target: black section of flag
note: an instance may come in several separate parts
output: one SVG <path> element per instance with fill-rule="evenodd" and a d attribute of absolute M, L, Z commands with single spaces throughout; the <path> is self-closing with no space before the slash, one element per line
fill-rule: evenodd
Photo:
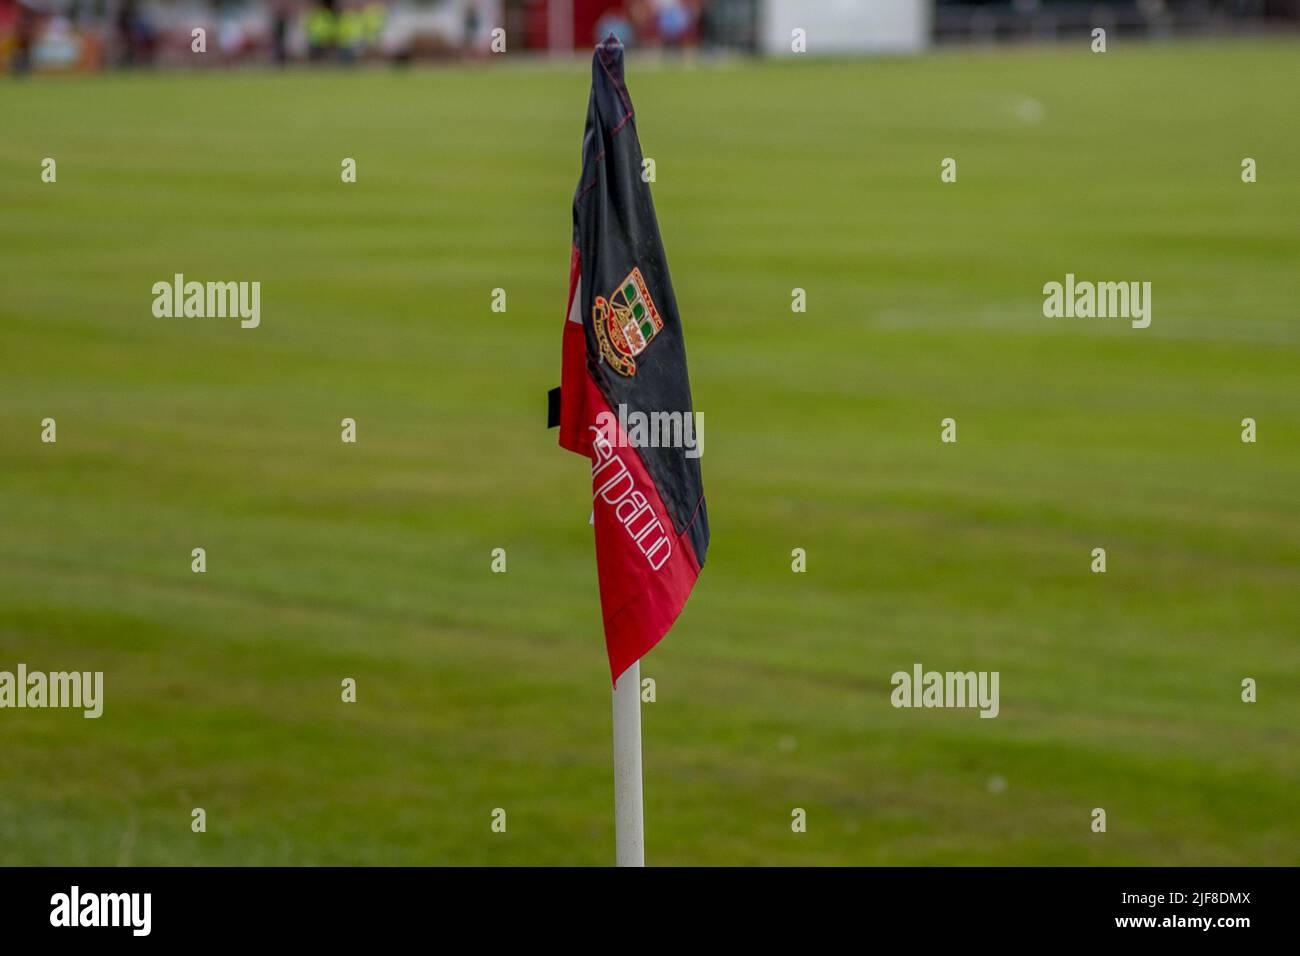
<path fill-rule="evenodd" d="M 593 59 L 592 87 L 582 151 L 583 167 L 574 202 L 574 242 L 579 251 L 581 271 L 581 314 L 587 341 L 587 360 L 591 375 L 613 410 L 625 405 L 627 412 L 693 414 L 682 328 L 648 183 L 642 180 L 642 157 L 632 104 L 624 80 L 623 47 L 613 36 L 597 47 Z M 679 534 L 686 532 L 699 563 L 703 565 L 709 534 L 699 461 L 679 447 L 639 447 L 639 453 Z"/>

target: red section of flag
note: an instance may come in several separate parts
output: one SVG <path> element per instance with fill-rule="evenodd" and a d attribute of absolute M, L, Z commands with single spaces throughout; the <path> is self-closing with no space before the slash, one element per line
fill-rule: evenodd
<path fill-rule="evenodd" d="M 581 310 L 582 304 L 578 296 L 581 276 L 580 255 L 575 244 L 571 252 L 569 293 L 563 339 L 559 444 L 570 451 L 589 457 L 591 452 L 587 426 L 594 423 L 594 413 L 589 413 L 587 391 L 590 379 L 586 366 L 586 343 L 584 326 L 580 319 L 572 322 L 575 306 Z"/>

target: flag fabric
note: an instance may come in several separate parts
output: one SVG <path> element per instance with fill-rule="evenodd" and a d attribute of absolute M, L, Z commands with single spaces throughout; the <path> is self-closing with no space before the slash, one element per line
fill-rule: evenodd
<path fill-rule="evenodd" d="M 607 649 L 613 681 L 661 640 L 679 615 L 705 561 L 709 533 L 699 460 L 682 447 L 647 447 L 644 439 L 633 446 L 622 423 L 639 413 L 693 414 L 682 329 L 648 184 L 642 178 L 642 157 L 631 100 L 624 79 L 623 47 L 613 35 L 594 50 L 591 90 L 582 149 L 582 170 L 573 203 L 573 236 L 567 316 L 564 324 L 559 445 L 591 459 L 596 558 Z"/>

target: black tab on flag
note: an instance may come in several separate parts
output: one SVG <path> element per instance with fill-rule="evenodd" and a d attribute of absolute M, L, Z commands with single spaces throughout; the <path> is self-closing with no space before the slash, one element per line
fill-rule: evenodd
<path fill-rule="evenodd" d="M 561 392 L 561 388 L 558 386 L 549 390 L 547 394 L 548 409 L 547 410 L 547 429 L 556 427 L 560 425 Z"/>

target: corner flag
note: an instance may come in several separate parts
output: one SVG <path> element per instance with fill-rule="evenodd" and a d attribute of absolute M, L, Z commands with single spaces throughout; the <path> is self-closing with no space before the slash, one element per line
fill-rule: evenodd
<path fill-rule="evenodd" d="M 709 534 L 699 461 L 683 448 L 631 440 L 624 424 L 633 415 L 680 414 L 678 421 L 693 415 L 682 329 L 648 184 L 642 178 L 642 159 L 632 104 L 624 81 L 623 46 L 612 34 L 594 53 L 591 90 L 582 149 L 582 170 L 573 204 L 573 230 L 568 311 L 564 328 L 559 445 L 592 459 L 593 515 L 599 583 L 608 655 L 613 682 L 661 639 L 681 612 L 704 562 Z"/>

